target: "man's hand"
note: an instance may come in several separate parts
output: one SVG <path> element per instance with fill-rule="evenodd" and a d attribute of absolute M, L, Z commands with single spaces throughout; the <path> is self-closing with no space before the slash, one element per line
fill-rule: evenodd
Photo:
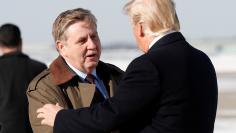
<path fill-rule="evenodd" d="M 54 123 L 57 113 L 64 108 L 60 107 L 62 106 L 59 106 L 58 102 L 56 105 L 50 104 L 46 104 L 41 108 L 38 109 L 37 112 L 38 113 L 37 118 L 42 118 L 41 124 L 43 125 L 47 125 L 53 127 L 54 125 Z"/>

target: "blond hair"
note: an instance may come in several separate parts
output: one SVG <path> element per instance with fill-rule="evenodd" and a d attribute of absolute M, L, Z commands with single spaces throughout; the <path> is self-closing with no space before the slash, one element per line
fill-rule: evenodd
<path fill-rule="evenodd" d="M 126 12 L 130 18 L 133 25 L 137 24 L 138 23 L 142 23 L 144 26 L 144 30 L 146 34 L 150 34 L 153 35 L 158 34 L 171 30 L 179 31 L 180 29 L 179 21 L 176 12 L 174 2 L 171 0 L 131 0 L 131 1 L 127 3 L 124 7 L 125 14 Z"/>
<path fill-rule="evenodd" d="M 64 34 L 68 27 L 73 24 L 77 22 L 84 21 L 88 22 L 88 24 L 95 25 L 93 26 L 97 27 L 96 21 L 97 23 L 97 21 L 94 15 L 88 10 L 81 8 L 75 8 L 77 9 L 73 9 L 65 11 L 60 14 L 59 15 L 55 20 L 53 24 L 52 33 L 52 34 L 56 43 L 57 40 L 66 40 L 67 38 L 65 34 Z"/>

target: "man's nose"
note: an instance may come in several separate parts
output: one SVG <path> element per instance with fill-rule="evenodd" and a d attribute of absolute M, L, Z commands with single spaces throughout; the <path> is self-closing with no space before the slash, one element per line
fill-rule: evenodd
<path fill-rule="evenodd" d="M 88 48 L 93 49 L 97 47 L 97 43 L 90 37 L 88 37 Z"/>

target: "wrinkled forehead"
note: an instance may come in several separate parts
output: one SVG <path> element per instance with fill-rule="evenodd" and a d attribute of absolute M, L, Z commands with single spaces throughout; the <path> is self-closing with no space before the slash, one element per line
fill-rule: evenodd
<path fill-rule="evenodd" d="M 96 35 L 97 33 L 97 29 L 95 25 L 87 22 L 85 21 L 80 21 L 75 23 L 71 25 L 70 25 L 64 33 L 65 38 L 66 40 L 70 38 L 76 38 L 85 37 L 89 35 Z"/>

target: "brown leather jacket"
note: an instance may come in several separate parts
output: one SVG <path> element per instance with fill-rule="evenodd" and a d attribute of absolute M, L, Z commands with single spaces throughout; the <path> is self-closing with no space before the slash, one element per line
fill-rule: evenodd
<path fill-rule="evenodd" d="M 48 126 L 44 126 L 40 124 L 41 120 L 37 118 L 36 110 L 40 107 L 47 103 L 51 103 L 54 104 L 59 103 L 59 105 L 65 108 L 72 109 L 77 109 L 77 108 L 90 106 L 90 104 L 94 103 L 94 99 L 95 89 L 95 85 L 81 82 L 80 78 L 68 67 L 63 58 L 59 56 L 50 66 L 50 68 L 44 71 L 32 80 L 28 88 L 27 93 L 29 104 L 29 116 L 31 125 L 34 133 L 52 133 L 54 129 Z M 110 64 L 104 63 L 100 61 L 96 69 L 98 77 L 103 81 L 106 88 L 111 97 L 115 93 L 117 85 L 122 77 L 123 71 L 115 66 Z"/>

